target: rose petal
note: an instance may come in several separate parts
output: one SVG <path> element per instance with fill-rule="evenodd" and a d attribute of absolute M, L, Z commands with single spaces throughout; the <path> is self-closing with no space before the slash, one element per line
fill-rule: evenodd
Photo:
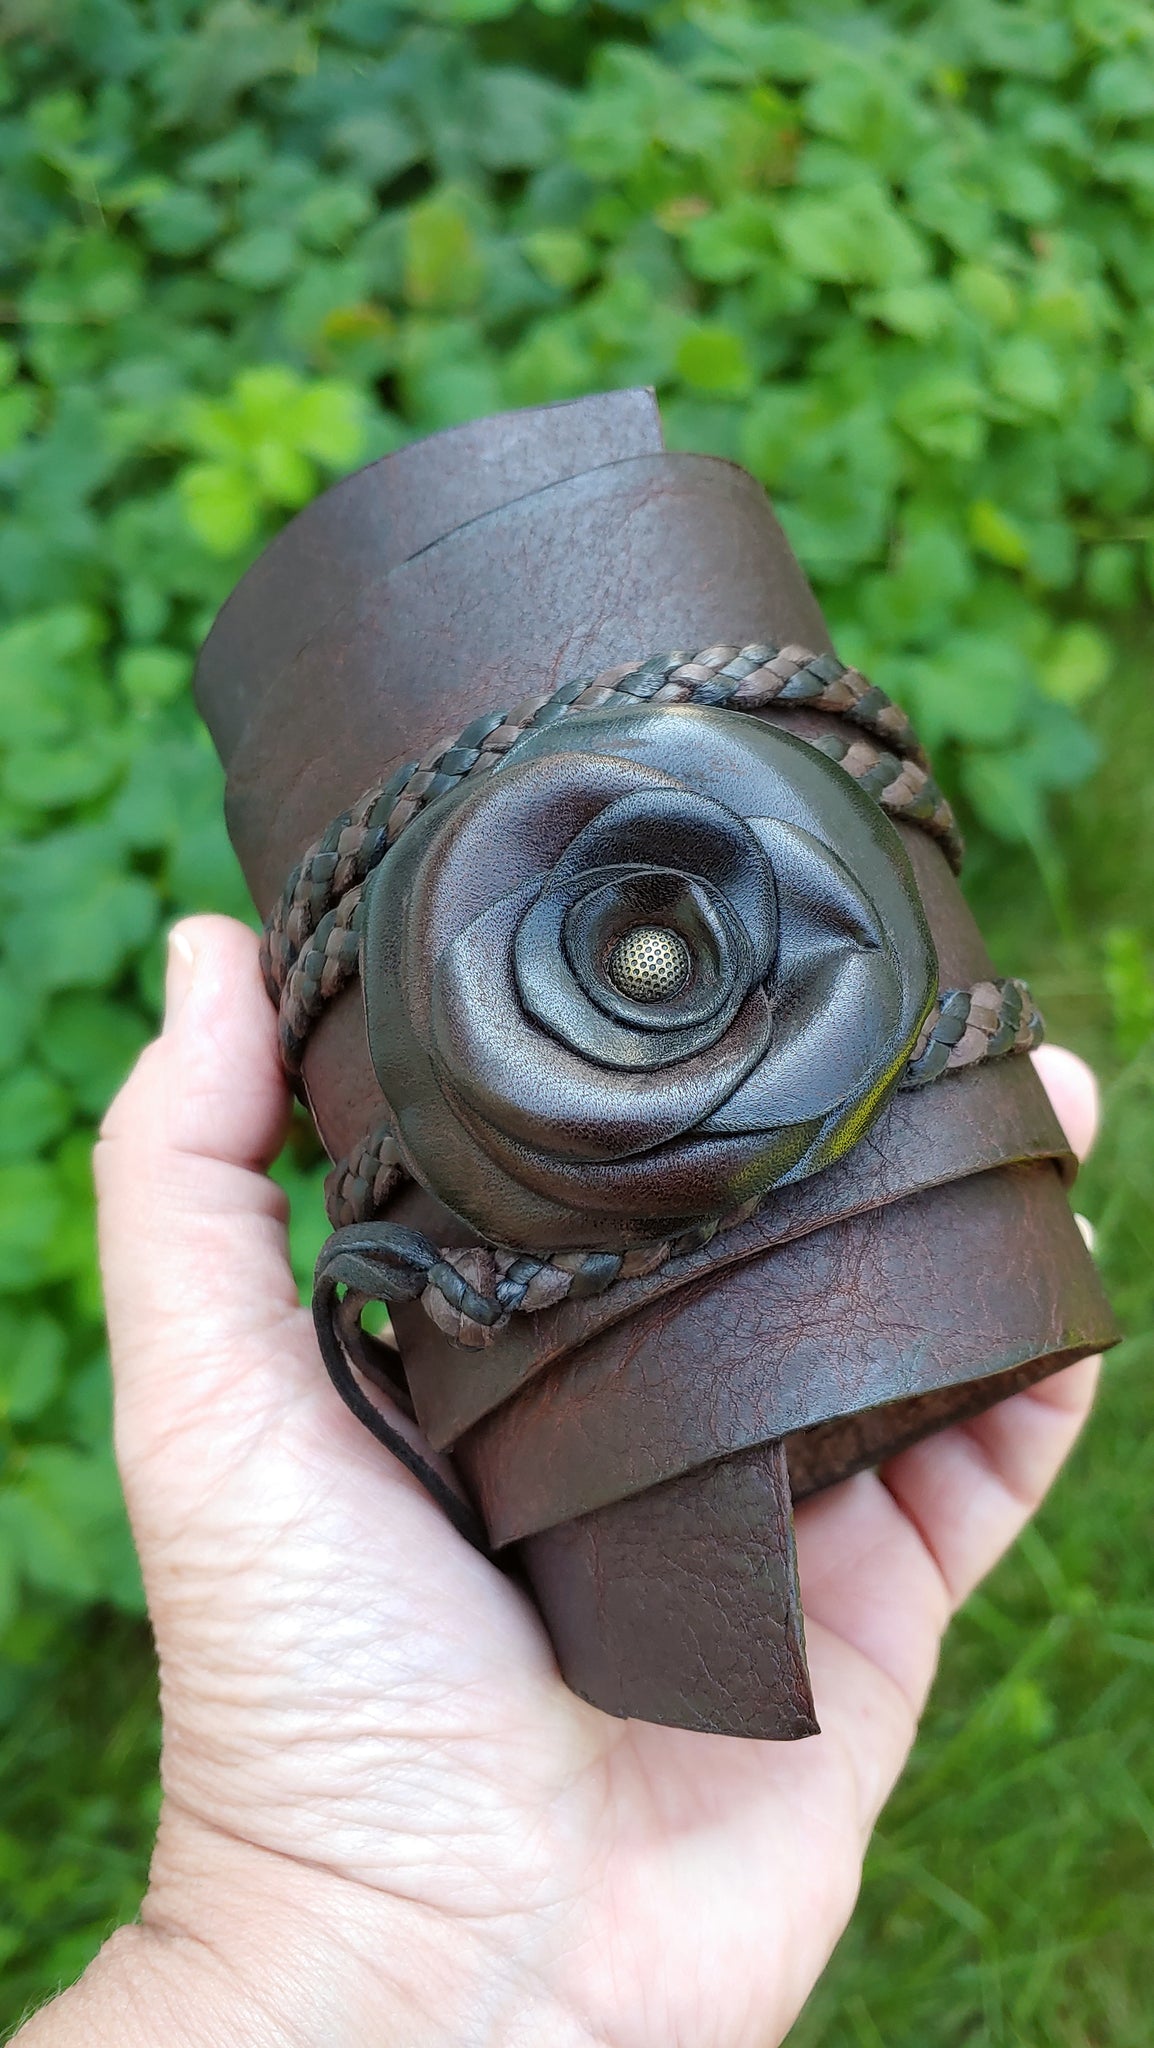
<path fill-rule="evenodd" d="M 880 1098 L 905 1063 L 909 1023 L 903 1002 L 903 976 L 892 947 L 884 944 L 878 913 L 836 854 L 809 834 L 781 820 L 760 819 L 750 824 L 773 861 L 780 906 L 779 959 L 774 984 L 774 1021 L 771 1042 L 761 1063 L 703 1125 L 707 1130 L 736 1132 L 779 1128 L 828 1115 L 852 1098 L 869 1095 L 872 1082 Z"/>
<path fill-rule="evenodd" d="M 699 1123 L 755 1065 L 768 1041 L 771 1012 L 763 989 L 754 990 L 727 1031 L 708 1050 L 667 1069 L 639 1073 L 601 1067 L 563 1045 L 525 1016 L 516 998 L 512 946 L 529 891 L 525 889 L 493 906 L 455 940 L 438 965 L 432 996 L 432 1051 L 435 1069 L 468 1104 L 504 1134 L 576 1159 L 610 1159 L 656 1148 Z"/>
<path fill-rule="evenodd" d="M 727 1029 L 749 991 L 752 978 L 752 951 L 725 898 L 709 904 L 706 885 L 694 879 L 635 869 L 597 870 L 558 883 L 554 875 L 520 921 L 513 944 L 516 987 L 523 1007 L 553 1035 L 599 1065 L 641 1071 L 666 1067 L 714 1044 Z M 617 999 L 596 958 L 602 898 L 616 904 L 623 923 L 646 921 L 651 900 L 669 904 L 670 897 L 691 899 L 677 905 L 682 914 L 671 919 L 698 959 L 704 986 L 664 1004 L 645 1005 Z M 710 943 L 716 958 L 703 959 Z"/>
<path fill-rule="evenodd" d="M 726 897 L 746 932 L 753 951 L 753 978 L 762 979 L 772 964 L 776 942 L 777 906 L 773 874 L 757 841 L 742 818 L 714 799 L 697 794 L 691 786 L 640 790 L 608 804 L 574 838 L 556 864 L 552 877 L 559 883 L 598 867 L 635 863 L 655 868 L 670 868 L 709 883 Z"/>
<path fill-rule="evenodd" d="M 759 1064 L 726 1101 L 702 1123 L 701 1130 L 712 1133 L 777 1130 L 828 1115 L 875 1080 L 881 1087 L 894 1076 L 886 1068 L 885 1053 L 892 1037 L 892 1019 L 898 992 L 895 965 L 886 951 L 845 951 L 799 964 L 794 978 L 777 989 L 770 1046 Z"/>
<path fill-rule="evenodd" d="M 779 818 L 750 819 L 750 829 L 768 853 L 778 889 L 782 920 L 789 922 L 789 933 L 782 933 L 782 944 L 812 954 L 848 944 L 866 949 L 883 944 L 883 931 L 878 910 L 836 852 L 813 835 Z"/>

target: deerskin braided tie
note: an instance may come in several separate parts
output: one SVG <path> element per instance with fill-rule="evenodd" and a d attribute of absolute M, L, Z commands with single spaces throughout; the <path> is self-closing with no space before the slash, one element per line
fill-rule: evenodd
<path fill-rule="evenodd" d="M 839 764 L 889 815 L 917 824 L 938 840 L 956 872 L 964 849 L 953 811 L 934 780 L 907 715 L 865 677 L 830 654 L 753 644 L 742 648 L 710 647 L 691 657 L 676 652 L 572 681 L 551 694 L 528 699 L 512 711 L 482 715 L 455 737 L 371 788 L 304 854 L 266 924 L 261 960 L 269 993 L 279 1009 L 281 1052 L 288 1073 L 297 1076 L 314 1021 L 358 970 L 362 886 L 407 825 L 431 801 L 498 768 L 519 739 L 581 711 L 684 704 L 755 713 L 775 703 L 827 713 L 862 728 L 863 737 L 850 742 L 832 734 L 810 743 Z"/>
<path fill-rule="evenodd" d="M 580 712 L 687 704 L 755 713 L 775 703 L 821 711 L 860 729 L 852 739 L 834 731 L 805 741 L 836 764 L 891 817 L 919 826 L 936 839 L 956 872 L 964 850 L 953 811 L 934 780 L 908 716 L 855 669 L 799 646 L 714 646 L 689 657 L 678 652 L 616 667 L 472 721 L 463 731 L 371 787 L 302 857 L 266 924 L 261 958 L 267 987 L 278 1007 L 282 1058 L 290 1076 L 297 1076 L 315 1019 L 359 970 L 364 885 L 409 824 L 435 799 L 499 769 L 519 740 Z M 318 1266 L 318 1300 L 332 1308 L 350 1258 L 377 1300 L 419 1300 L 434 1323 L 459 1346 L 479 1349 L 515 1314 L 530 1314 L 571 1297 L 600 1295 L 620 1280 L 647 1276 L 748 1219 L 762 1204 L 759 1196 L 682 1234 L 616 1251 L 588 1248 L 541 1255 L 486 1244 L 440 1250 L 418 1233 L 380 1219 L 410 1176 L 391 1126 L 383 1123 L 332 1169 L 326 1181 L 326 1207 L 335 1229 Z M 1033 1048 L 1044 1032 L 1026 984 L 1009 978 L 942 992 L 924 1023 L 901 1086 L 922 1087 L 949 1071 Z"/>
<path fill-rule="evenodd" d="M 679 1236 L 616 1253 L 596 1248 L 542 1256 L 491 1246 L 439 1249 L 416 1233 L 381 1224 L 375 1241 L 371 1226 L 409 1177 L 391 1129 L 381 1124 L 347 1160 L 336 1163 L 325 1182 L 326 1206 L 338 1250 L 345 1233 L 370 1225 L 368 1243 L 379 1242 L 382 1276 L 394 1286 L 393 1300 L 417 1299 L 438 1328 L 463 1349 L 482 1349 L 513 1314 L 535 1312 L 571 1297 L 601 1295 L 619 1281 L 647 1276 L 748 1220 L 762 1204 L 758 1198 Z M 1044 1038 L 1044 1024 L 1024 981 L 1009 978 L 943 991 L 926 1020 L 902 1086 L 919 1089 L 946 1073 L 1035 1048 Z M 394 1240 L 404 1239 L 404 1257 L 398 1260 Z"/>

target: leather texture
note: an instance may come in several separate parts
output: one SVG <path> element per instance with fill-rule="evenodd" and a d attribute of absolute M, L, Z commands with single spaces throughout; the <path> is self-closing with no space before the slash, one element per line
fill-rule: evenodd
<path fill-rule="evenodd" d="M 708 1732 L 729 1731 L 788 1741 L 818 1732 L 806 1663 L 785 1448 L 779 1443 L 759 1447 L 696 1473 L 551 1529 L 522 1546 L 523 1563 L 554 1642 L 563 1675 L 574 1690 L 606 1712 Z"/>
<path fill-rule="evenodd" d="M 363 971 L 370 1052 L 413 1176 L 491 1241 L 524 1249 L 625 1246 L 685 1230 L 841 1156 L 874 1120 L 903 1073 L 938 984 L 938 966 L 911 867 L 895 825 L 832 761 L 757 717 L 706 709 L 642 707 L 630 716 L 587 714 L 523 743 L 503 771 L 434 804 L 401 837 L 374 874 L 367 903 Z M 649 1007 L 620 997 L 605 964 L 615 939 L 654 915 L 680 928 L 698 969 L 684 997 Z"/>
<path fill-rule="evenodd" d="M 783 1255 L 774 1249 L 729 1270 L 719 1284 L 710 1273 L 624 1319 L 494 1411 L 458 1444 L 458 1454 L 495 1542 L 502 1544 L 626 1497 L 713 1460 L 876 1406 L 878 1386 L 885 1384 L 889 1402 L 984 1379 L 1047 1354 L 1066 1355 L 1098 1301 L 1092 1273 L 1082 1290 L 1070 1285 L 1057 1253 L 1072 1257 L 1081 1241 L 1053 1163 L 1045 1161 L 950 1182 L 910 1203 L 894 1203 L 807 1234 Z M 982 1291 L 956 1257 L 959 1240 L 981 1261 Z M 910 1269 L 910 1229 L 917 1221 L 916 1303 Z"/>
<path fill-rule="evenodd" d="M 1116 1327 L 1065 1200 L 1074 1165 L 1028 1061 L 1015 1057 L 891 1097 L 861 1141 L 808 1179 L 778 1189 L 750 1221 L 655 1274 L 509 1322 L 483 1353 L 460 1351 L 413 1305 L 393 1317 L 416 1416 L 475 1493 L 496 1544 L 516 1545 L 571 1686 L 607 1711 L 738 1735 L 789 1738 L 813 1731 L 792 1541 L 791 1502 L 1115 1339 Z M 830 646 L 819 612 L 762 492 L 745 473 L 715 459 L 665 454 L 652 394 L 620 393 L 454 429 L 349 478 L 295 519 L 243 580 L 209 636 L 198 671 L 197 697 L 227 767 L 229 830 L 262 915 L 306 845 L 373 780 L 477 718 L 569 680 L 652 652 L 717 643 Z M 450 1158 L 433 1142 L 422 1189 L 403 1198 L 397 1217 L 445 1246 L 476 1237 L 453 1207 L 538 1227 L 542 1201 L 570 1214 L 590 1201 L 580 1173 L 529 1202 L 500 1107 L 478 1104 L 474 1052 L 451 1037 L 438 1070 L 473 1137 Z M 342 1156 L 387 1110 L 359 988 L 350 988 L 320 1017 L 304 1058 L 304 1088 L 329 1154 Z M 405 1035 L 416 1101 L 436 1034 L 419 924 L 402 934 L 403 891 L 383 911 L 368 1008 L 379 1070 L 393 1090 Z M 993 968 L 942 851 L 923 832 L 897 826 L 945 986 L 987 978 Z M 837 722 L 781 707 L 752 715 L 767 735 L 815 736 Z M 525 748 L 525 774 L 565 780 L 575 742 L 551 748 L 545 735 Z M 529 973 L 516 998 L 528 1011 L 556 997 Z M 402 937 L 418 957 L 398 988 L 390 947 Z M 516 981 L 516 933 L 508 936 L 506 994 Z M 548 859 L 552 876 L 583 824 Z"/>

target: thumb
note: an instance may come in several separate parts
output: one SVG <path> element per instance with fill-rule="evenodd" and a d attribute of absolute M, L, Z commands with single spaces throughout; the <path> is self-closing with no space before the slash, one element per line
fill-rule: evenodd
<path fill-rule="evenodd" d="M 372 1471 L 374 1488 L 415 1493 L 432 1513 L 423 1481 L 388 1458 L 338 1399 L 322 1368 L 311 1314 L 301 1306 L 286 1247 L 287 1202 L 266 1171 L 282 1144 L 291 1104 L 278 1053 L 275 1012 L 262 984 L 257 938 L 248 928 L 224 917 L 186 920 L 171 933 L 164 1030 L 143 1055 L 107 1114 L 96 1155 L 101 1257 L 115 1386 L 117 1450 L 135 1520 L 141 1520 L 144 1498 L 167 1519 L 180 1503 L 196 1506 L 216 1476 L 232 1483 L 238 1467 L 258 1448 L 266 1490 L 275 1491 L 273 1445 L 307 1444 L 309 1461 L 342 1485 L 353 1466 Z M 412 1427 L 382 1400 L 397 1435 L 408 1440 Z"/>
<path fill-rule="evenodd" d="M 171 932 L 164 1032 L 145 1051 L 106 1115 L 95 1157 L 102 1270 L 118 1400 L 131 1402 L 135 1394 L 183 1409 L 227 1397 L 239 1370 L 268 1369 L 270 1333 L 293 1334 L 278 1372 L 300 1352 L 301 1313 L 287 1253 L 285 1199 L 265 1171 L 284 1139 L 290 1105 L 277 1054 L 275 1018 L 260 978 L 257 937 L 244 926 L 221 916 L 187 920 Z"/>

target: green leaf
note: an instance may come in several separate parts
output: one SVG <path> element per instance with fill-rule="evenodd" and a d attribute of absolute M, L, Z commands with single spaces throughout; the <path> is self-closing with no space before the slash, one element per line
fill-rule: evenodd
<path fill-rule="evenodd" d="M 259 292 L 268 291 L 288 281 L 293 274 L 298 260 L 296 239 L 292 232 L 284 227 L 271 226 L 253 230 L 222 245 L 215 256 L 215 268 L 229 281 Z"/>
<path fill-rule="evenodd" d="M 941 368 L 915 378 L 901 391 L 894 409 L 895 422 L 929 455 L 950 457 L 965 461 L 978 457 L 984 447 L 987 431 L 984 416 L 984 394 L 980 386 L 964 374 Z"/>
<path fill-rule="evenodd" d="M 421 309 L 456 310 L 471 305 L 479 294 L 485 270 L 471 222 L 462 202 L 450 192 L 428 198 L 410 210 L 405 228 L 404 287 L 408 303 Z"/>
<path fill-rule="evenodd" d="M 1150 64 L 1148 47 L 1144 51 L 1115 56 L 1100 63 L 1090 77 L 1088 97 L 1091 104 L 1099 113 L 1113 120 L 1143 119 L 1154 113 L 1154 67 Z"/>
<path fill-rule="evenodd" d="M 802 25 L 784 21 L 771 22 L 736 8 L 722 8 L 702 4 L 691 7 L 690 16 L 698 30 L 736 58 L 741 76 L 750 74 L 790 82 L 803 82 L 820 76 L 830 62 L 830 44 L 825 36 Z"/>
<path fill-rule="evenodd" d="M 98 987 L 112 981 L 155 930 L 158 908 L 154 892 L 143 878 L 123 872 L 115 843 L 99 828 L 76 827 L 42 840 L 34 852 L 35 867 L 10 864 L 12 897 L 5 932 L 10 955 L 30 990 L 46 992 L 78 987 Z M 35 872 L 36 889 L 26 887 Z"/>
<path fill-rule="evenodd" d="M 27 1044 L 39 1027 L 39 1007 L 13 975 L 9 963 L 0 968 L 0 1073 L 8 1073 L 21 1064 Z"/>
<path fill-rule="evenodd" d="M 1045 816 L 1039 787 L 1024 775 L 1021 760 L 1005 753 L 974 752 L 967 757 L 963 766 L 963 778 L 967 796 L 983 826 L 997 839 L 1040 846 L 1045 840 Z"/>
<path fill-rule="evenodd" d="M 185 258 L 201 251 L 218 236 L 225 218 L 223 211 L 208 195 L 194 188 L 169 185 L 140 209 L 142 226 L 149 243 L 159 252 L 170 257 Z"/>
<path fill-rule="evenodd" d="M 22 441 L 36 420 L 38 410 L 36 394 L 30 386 L 21 385 L 0 393 L 0 457 L 6 455 Z"/>
<path fill-rule="evenodd" d="M 1028 539 L 1016 522 L 990 499 L 974 500 L 969 509 L 968 524 L 971 541 L 978 550 L 1008 567 L 1021 568 L 1029 561 L 1030 551 Z"/>
<path fill-rule="evenodd" d="M 787 470 L 805 436 L 806 394 L 802 389 L 781 386 L 759 394 L 745 415 L 741 439 L 741 459 L 767 484 L 774 484 Z"/>
<path fill-rule="evenodd" d="M 520 170 L 545 164 L 556 154 L 562 142 L 569 104 L 568 96 L 552 83 L 528 71 L 495 66 L 483 72 L 478 82 L 479 116 L 478 151 L 481 162 L 494 171 Z"/>
<path fill-rule="evenodd" d="M 896 286 L 883 291 L 863 295 L 860 301 L 860 311 L 897 332 L 924 341 L 932 340 L 949 326 L 952 312 L 950 297 L 943 285 L 933 280 L 922 283 Z"/>
<path fill-rule="evenodd" d="M 1111 1007 L 1115 1041 L 1119 1055 L 1124 1060 L 1136 1058 L 1154 1034 L 1154 980 L 1143 934 L 1133 926 L 1114 925 L 1105 932 L 1103 943 L 1105 988 Z"/>
<path fill-rule="evenodd" d="M 126 753 L 125 738 L 119 733 L 96 729 L 85 738 L 65 745 L 27 746 L 12 749 L 0 772 L 0 788 L 12 801 L 42 811 L 55 811 L 86 803 L 113 785 L 122 770 Z"/>
<path fill-rule="evenodd" d="M 509 401 L 518 405 L 545 403 L 576 396 L 595 387 L 596 377 L 592 354 L 570 321 L 564 320 L 547 325 L 542 322 L 512 356 L 505 372 L 505 386 Z M 471 398 L 477 387 L 469 380 L 477 373 L 462 365 L 448 374 L 462 381 L 452 397 L 457 405 Z M 425 405 L 433 403 L 434 391 L 427 380 L 422 387 Z M 449 413 L 441 396 L 440 417 L 448 423 Z"/>
<path fill-rule="evenodd" d="M 87 993 L 58 994 L 51 1002 L 37 1036 L 38 1049 L 46 1067 L 68 1085 L 82 1111 L 93 1117 L 101 1116 L 133 1064 L 149 1035 L 144 1019 L 124 1001 Z"/>
<path fill-rule="evenodd" d="M 753 381 L 753 371 L 744 339 L 732 330 L 716 324 L 701 323 L 686 332 L 677 349 L 675 361 L 678 374 L 695 389 L 721 396 L 739 396 L 749 391 Z"/>
<path fill-rule="evenodd" d="M 311 194 L 301 209 L 298 220 L 299 231 L 306 240 L 319 247 L 344 247 L 358 229 L 371 218 L 374 210 L 372 195 L 364 185 L 330 180 L 321 185 Z"/>
<path fill-rule="evenodd" d="M 843 284 L 860 283 L 887 288 L 920 280 L 927 267 L 926 249 L 919 235 L 874 185 L 852 186 L 834 198 L 802 196 L 783 205 L 777 217 L 777 229 L 785 249 L 799 271 L 819 279 Z"/>
<path fill-rule="evenodd" d="M 62 1219 L 62 1198 L 52 1169 L 40 1162 L 24 1161 L 0 1165 L 0 1294 L 22 1293 L 39 1285 L 49 1272 L 53 1237 Z"/>
<path fill-rule="evenodd" d="M 253 917 L 252 904 L 235 854 L 230 843 L 218 808 L 210 818 L 201 822 L 187 821 L 180 832 L 170 835 L 174 841 L 166 873 L 167 891 L 182 913 L 216 912 L 251 921 Z"/>
<path fill-rule="evenodd" d="M 962 46 L 967 48 L 972 62 L 986 71 L 1016 73 L 1048 80 L 1060 78 L 1071 62 L 1076 47 L 1067 9 L 1051 14 L 1039 9 L 1003 4 L 1003 0 L 971 0 L 960 20 Z"/>
<path fill-rule="evenodd" d="M 15 1160 L 41 1152 L 59 1136 L 68 1125 L 71 1105 L 64 1089 L 48 1075 L 34 1067 L 27 1067 L 0 1080 L 0 1161 Z"/>
<path fill-rule="evenodd" d="M 1014 325 L 1019 313 L 1019 296 L 1011 280 L 991 264 L 968 263 L 959 265 L 954 275 L 954 288 L 963 305 L 989 326 L 1002 331 Z"/>
<path fill-rule="evenodd" d="M 91 1455 L 66 1446 L 38 1445 L 26 1452 L 18 1481 L 0 1500 L 0 1532 L 15 1549 L 24 1573 L 34 1586 L 78 1600 L 108 1598 L 137 1612 L 140 1604 L 139 1580 L 115 1468 L 109 1455 Z"/>
<path fill-rule="evenodd" d="M 334 380 L 313 383 L 302 389 L 293 404 L 289 423 L 294 447 L 334 469 L 343 469 L 355 463 L 364 451 L 366 434 L 365 407 L 361 394 L 349 384 Z"/>
<path fill-rule="evenodd" d="M 0 631 L 0 744 L 35 743 L 57 739 L 66 733 L 83 705 L 82 683 L 89 671 L 88 659 L 104 637 L 100 616 L 86 605 L 72 604 L 26 617 Z"/>
<path fill-rule="evenodd" d="M 34 1419 L 50 1406 L 62 1387 L 68 1336 L 61 1324 L 46 1314 L 0 1306 L 0 1411 L 10 1422 L 23 1423 Z"/>
<path fill-rule="evenodd" d="M 502 19 L 514 11 L 521 0 L 417 0 L 416 11 L 435 21 L 467 24 L 480 23 Z"/>
<path fill-rule="evenodd" d="M 305 503 L 314 493 L 316 482 L 315 468 L 298 449 L 278 440 L 270 440 L 256 446 L 251 452 L 252 468 L 261 497 L 267 502 L 295 509 Z"/>
<path fill-rule="evenodd" d="M 959 165 L 956 150 L 945 145 L 928 153 L 922 164 L 915 166 L 907 183 L 906 199 L 911 219 L 920 227 L 937 235 L 960 257 L 977 259 L 987 255 L 995 238 L 995 213 L 984 186 L 978 183 L 969 165 Z"/>
<path fill-rule="evenodd" d="M 920 658 L 916 666 L 918 714 L 930 745 L 951 737 L 979 747 L 1006 742 L 1018 731 L 1028 704 L 1028 680 L 1019 650 L 1003 639 L 971 633 L 955 633 L 944 646 Z"/>
<path fill-rule="evenodd" d="M 692 274 L 704 280 L 731 284 L 752 275 L 779 253 L 780 246 L 773 207 L 766 200 L 739 193 L 719 209 L 689 212 L 688 217 L 667 212 L 665 225 L 684 234 L 685 259 Z"/>
<path fill-rule="evenodd" d="M 254 0 L 217 0 L 198 23 L 195 34 L 169 35 L 164 39 L 152 74 L 162 122 L 174 127 L 183 122 L 214 128 L 224 122 L 234 101 L 247 90 L 278 76 L 294 74 L 309 64 L 310 24 L 284 19 L 273 9 L 254 4 Z"/>
<path fill-rule="evenodd" d="M 421 159 L 422 138 L 416 126 L 399 108 L 379 106 L 370 110 L 348 113 L 335 124 L 332 133 L 333 146 L 370 185 L 384 185 Z"/>
<path fill-rule="evenodd" d="M 887 569 L 864 587 L 860 599 L 861 614 L 877 637 L 882 648 L 939 638 L 960 603 L 970 592 L 974 581 L 972 557 L 957 533 L 940 517 L 915 526 L 897 536 Z M 904 682 L 894 687 L 900 702 L 909 693 Z"/>
<path fill-rule="evenodd" d="M 1048 695 L 1060 703 L 1075 707 L 1097 692 L 1107 680 L 1114 664 L 1114 651 L 1109 640 L 1101 630 L 1086 622 L 1074 622 L 1059 630 L 1039 665 L 1040 680 Z"/>
<path fill-rule="evenodd" d="M 550 284 L 563 291 L 571 290 L 588 276 L 595 262 L 593 249 L 587 238 L 574 230 L 563 228 L 541 228 L 525 236 L 522 245 L 529 261 Z"/>
<path fill-rule="evenodd" d="M 1000 394 L 1027 410 L 1042 413 L 1057 413 L 1062 403 L 1066 389 L 1065 379 L 1053 352 L 1040 340 L 1028 335 L 1018 335 L 1006 342 L 997 352 L 992 363 L 992 379 L 994 387 Z"/>
<path fill-rule="evenodd" d="M 255 475 L 238 463 L 203 462 L 188 465 L 179 476 L 179 491 L 190 529 L 211 552 L 223 556 L 234 556 L 252 540 L 260 520 L 261 496 Z"/>
<path fill-rule="evenodd" d="M 1125 609 L 1135 602 L 1138 584 L 1138 563 L 1134 547 L 1125 543 L 1104 543 L 1089 550 L 1085 566 L 1085 582 L 1086 594 L 1092 603 L 1111 609 Z"/>
<path fill-rule="evenodd" d="M 1034 784 L 1043 791 L 1062 791 L 1075 788 L 1093 774 L 1101 760 L 1101 749 L 1097 740 L 1067 707 L 1056 702 L 1040 702 L 1035 709 L 1028 736 L 1010 757 L 1011 764 L 1026 782 Z"/>
<path fill-rule="evenodd" d="M 1034 226 L 1051 221 L 1061 208 L 1062 192 L 1041 164 L 1024 154 L 1005 149 L 993 159 L 989 168 L 991 188 L 1003 211 Z"/>
<path fill-rule="evenodd" d="M 143 711 L 175 701 L 190 685 L 190 664 L 187 656 L 165 646 L 132 647 L 122 655 L 117 668 L 117 685 L 134 710 Z"/>
<path fill-rule="evenodd" d="M 1132 414 L 1135 430 L 1142 439 L 1149 444 L 1154 444 L 1154 385 L 1141 381 L 1135 384 L 1132 394 Z"/>

